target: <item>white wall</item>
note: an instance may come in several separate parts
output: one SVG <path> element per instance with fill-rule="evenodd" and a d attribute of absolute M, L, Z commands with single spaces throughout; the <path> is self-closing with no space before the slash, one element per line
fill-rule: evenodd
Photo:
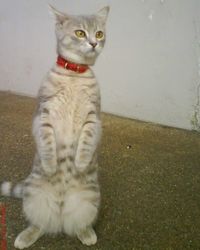
<path fill-rule="evenodd" d="M 54 23 L 48 12 L 47 3 L 51 2 L 59 9 L 74 14 L 92 13 L 106 4 L 111 5 L 111 11 L 108 22 L 108 38 L 105 50 L 98 60 L 95 67 L 95 71 L 101 85 L 102 99 L 102 106 L 104 111 L 132 118 L 188 129 L 200 127 L 200 76 L 200 5 L 199 0 L 106 0 L 99 1 L 95 0 L 76 0 L 72 1 L 64 0 L 57 1 L 41 0 L 20 0 L 16 1 L 10 0 L 0 0 L 0 90 L 9 90 L 35 96 L 39 87 L 41 80 L 46 72 L 56 60 L 54 30 Z"/>

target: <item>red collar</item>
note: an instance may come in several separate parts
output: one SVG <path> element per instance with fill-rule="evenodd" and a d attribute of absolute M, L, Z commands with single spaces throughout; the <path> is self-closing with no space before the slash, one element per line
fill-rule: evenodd
<path fill-rule="evenodd" d="M 88 68 L 88 65 L 85 65 L 73 63 L 68 61 L 60 56 L 58 56 L 57 61 L 57 65 L 58 65 L 66 69 L 79 73 L 83 73 L 88 70 L 89 66 Z"/>

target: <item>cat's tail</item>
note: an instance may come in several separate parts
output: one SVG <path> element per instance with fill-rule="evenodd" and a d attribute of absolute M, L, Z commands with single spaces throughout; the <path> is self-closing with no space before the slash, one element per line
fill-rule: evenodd
<path fill-rule="evenodd" d="M 2 196 L 6 196 L 18 198 L 22 198 L 23 196 L 23 188 L 24 184 L 22 182 L 15 185 L 14 186 L 12 182 L 9 182 L 5 181 L 7 182 L 2 182 L 0 185 L 0 192 Z"/>

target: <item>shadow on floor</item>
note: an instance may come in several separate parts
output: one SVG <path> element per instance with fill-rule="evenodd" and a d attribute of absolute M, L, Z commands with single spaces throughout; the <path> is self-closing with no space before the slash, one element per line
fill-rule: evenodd
<path fill-rule="evenodd" d="M 98 244 L 89 248 L 84 246 L 76 239 L 72 239 L 64 235 L 43 237 L 29 249 L 34 250 L 42 249 L 47 250 L 83 250 L 87 249 L 96 250 L 147 250 L 200 249 L 200 137 L 198 133 L 164 127 L 103 114 L 103 136 L 101 150 L 99 159 L 100 163 L 100 179 L 102 194 L 102 207 L 96 229 L 98 236 Z M 31 130 L 32 115 L 35 108 L 35 99 L 0 92 L 0 181 L 9 180 L 16 182 L 25 178 L 30 172 L 34 150 L 34 145 Z M 8 250 L 14 249 L 13 244 L 15 237 L 26 225 L 21 209 L 21 200 L 1 198 L 2 204 L 6 206 L 7 211 L 6 215 L 7 229 Z"/>

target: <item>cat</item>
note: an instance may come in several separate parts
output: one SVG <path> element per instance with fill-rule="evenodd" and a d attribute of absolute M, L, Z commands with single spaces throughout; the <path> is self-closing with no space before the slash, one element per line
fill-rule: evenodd
<path fill-rule="evenodd" d="M 76 236 L 85 245 L 94 245 L 97 241 L 97 237 L 93 227 L 98 215 L 100 203 L 100 189 L 98 181 L 98 167 L 97 156 L 101 135 L 100 102 L 100 91 L 93 72 L 90 67 L 94 64 L 104 45 L 106 37 L 105 30 L 106 22 L 110 7 L 107 6 L 98 11 L 95 15 L 74 16 L 63 13 L 50 6 L 51 10 L 55 17 L 55 27 L 57 42 L 57 51 L 58 57 L 57 62 L 47 74 L 39 89 L 37 109 L 33 119 L 33 134 L 36 144 L 36 150 L 31 173 L 22 183 L 12 187 L 11 182 L 4 182 L 1 187 L 2 195 L 21 197 L 23 201 L 23 211 L 29 223 L 28 227 L 18 235 L 14 243 L 15 248 L 22 249 L 30 246 L 46 233 L 56 233 L 63 232 L 71 236 Z"/>

